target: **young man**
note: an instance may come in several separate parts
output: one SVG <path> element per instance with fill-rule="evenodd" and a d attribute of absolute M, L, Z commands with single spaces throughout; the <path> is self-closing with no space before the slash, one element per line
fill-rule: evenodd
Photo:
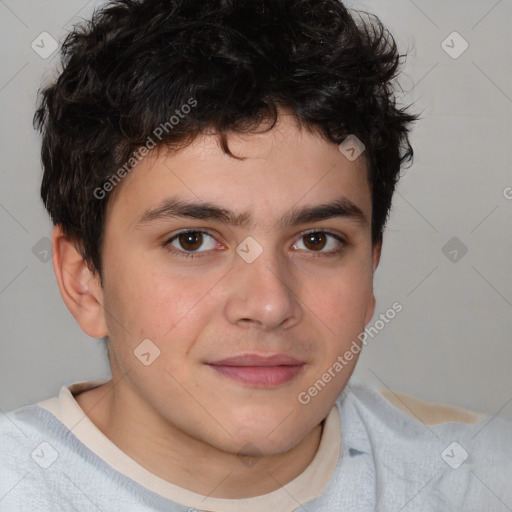
<path fill-rule="evenodd" d="M 53 263 L 62 298 L 82 329 L 91 337 L 107 339 L 112 378 L 64 386 L 59 396 L 12 412 L 0 422 L 1 469 L 0 510 L 310 511 L 511 510 L 512 427 L 506 422 L 460 410 L 446 409 L 382 394 L 362 384 L 349 381 L 365 339 L 363 332 L 376 310 L 372 282 L 379 261 L 384 227 L 401 165 L 413 155 L 406 135 L 414 116 L 396 107 L 393 86 L 400 58 L 392 37 L 374 17 L 352 17 L 338 0 L 118 0 L 97 11 L 91 22 L 75 29 L 63 43 L 63 69 L 57 81 L 43 91 L 35 120 L 43 135 L 43 200 L 54 222 Z"/>

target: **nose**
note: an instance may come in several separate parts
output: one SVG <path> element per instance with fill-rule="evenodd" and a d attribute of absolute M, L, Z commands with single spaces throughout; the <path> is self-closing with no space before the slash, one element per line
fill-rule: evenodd
<path fill-rule="evenodd" d="M 237 255 L 227 283 L 227 299 L 225 305 L 225 315 L 230 323 L 240 326 L 254 326 L 266 331 L 278 328 L 290 328 L 301 321 L 304 313 L 301 303 L 296 294 L 297 283 L 290 270 L 287 263 L 269 250 L 264 250 L 256 260 L 249 263 Z"/>

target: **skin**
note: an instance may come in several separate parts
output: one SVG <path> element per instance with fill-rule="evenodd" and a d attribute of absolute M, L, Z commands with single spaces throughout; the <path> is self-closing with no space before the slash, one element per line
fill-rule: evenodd
<path fill-rule="evenodd" d="M 281 114 L 277 125 L 265 134 L 230 134 L 228 141 L 232 153 L 246 158 L 240 161 L 222 152 L 216 135 L 201 135 L 192 144 L 176 153 L 157 150 L 140 162 L 118 186 L 108 208 L 102 252 L 103 288 L 97 274 L 91 271 L 58 225 L 54 230 L 54 267 L 63 299 L 82 329 L 92 337 L 108 336 L 113 381 L 76 396 L 77 401 L 100 431 L 137 462 L 163 479 L 200 494 L 221 498 L 244 498 L 268 493 L 291 481 L 307 467 L 317 453 L 324 420 L 348 380 L 358 359 L 356 355 L 307 406 L 298 400 L 350 346 L 371 319 L 374 311 L 373 276 L 379 261 L 381 245 L 371 243 L 371 194 L 362 157 L 350 162 L 335 145 L 297 125 L 293 116 Z M 305 362 L 296 378 L 272 388 L 259 388 L 238 382 L 216 372 L 206 363 L 245 353 L 264 355 L 287 354 Z M 207 201 L 237 212 L 249 212 L 254 222 L 249 226 L 232 226 L 218 221 L 171 217 L 137 225 L 141 215 L 170 196 L 189 201 Z M 319 205 L 345 196 L 365 214 L 366 222 L 345 216 L 292 226 L 277 224 L 280 218 L 294 208 Z M 191 247 L 176 240 L 165 245 L 180 229 L 208 230 L 195 259 L 170 253 L 169 245 L 183 252 Z M 151 339 L 161 354 L 146 367 L 133 353 L 143 339 Z M 250 235 L 264 251 L 250 264 L 235 252 L 238 245 Z M 303 233 L 308 229 L 327 230 L 346 238 L 341 254 L 333 254 L 341 243 L 325 234 L 311 244 Z"/>

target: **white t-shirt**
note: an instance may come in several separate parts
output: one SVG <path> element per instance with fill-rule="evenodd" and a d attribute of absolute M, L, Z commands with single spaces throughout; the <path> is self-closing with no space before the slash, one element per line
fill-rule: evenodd
<path fill-rule="evenodd" d="M 373 511 L 386 512 L 431 511 L 496 512 L 512 510 L 512 424 L 497 417 L 484 417 L 475 423 L 451 422 L 428 425 L 401 411 L 376 390 L 352 378 L 326 419 L 319 448 L 312 462 L 299 476 L 278 490 L 264 495 L 245 499 L 222 499 L 206 497 L 176 486 L 154 475 L 125 454 L 96 427 L 76 402 L 74 395 L 105 383 L 109 378 L 63 386 L 57 397 L 17 409 L 0 418 L 0 512 L 109 511 L 137 512 L 150 511 L 183 512 L 205 511 L 224 512 L 291 512 L 297 510 L 306 512 Z"/>

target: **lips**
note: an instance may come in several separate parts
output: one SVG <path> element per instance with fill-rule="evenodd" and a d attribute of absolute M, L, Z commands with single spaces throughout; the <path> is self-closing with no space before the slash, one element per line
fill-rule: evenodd
<path fill-rule="evenodd" d="M 223 359 L 209 364 L 221 366 L 256 367 L 294 366 L 299 365 L 303 365 L 305 362 L 290 356 L 282 354 L 278 354 L 270 356 L 262 356 L 255 354 L 244 354 L 237 356 Z"/>
<path fill-rule="evenodd" d="M 207 364 L 218 374 L 239 382 L 247 386 L 268 388 L 278 386 L 290 381 L 301 373 L 305 362 L 287 355 L 281 354 L 269 356 L 263 356 L 255 354 L 244 354 L 238 356 L 230 357 Z"/>

